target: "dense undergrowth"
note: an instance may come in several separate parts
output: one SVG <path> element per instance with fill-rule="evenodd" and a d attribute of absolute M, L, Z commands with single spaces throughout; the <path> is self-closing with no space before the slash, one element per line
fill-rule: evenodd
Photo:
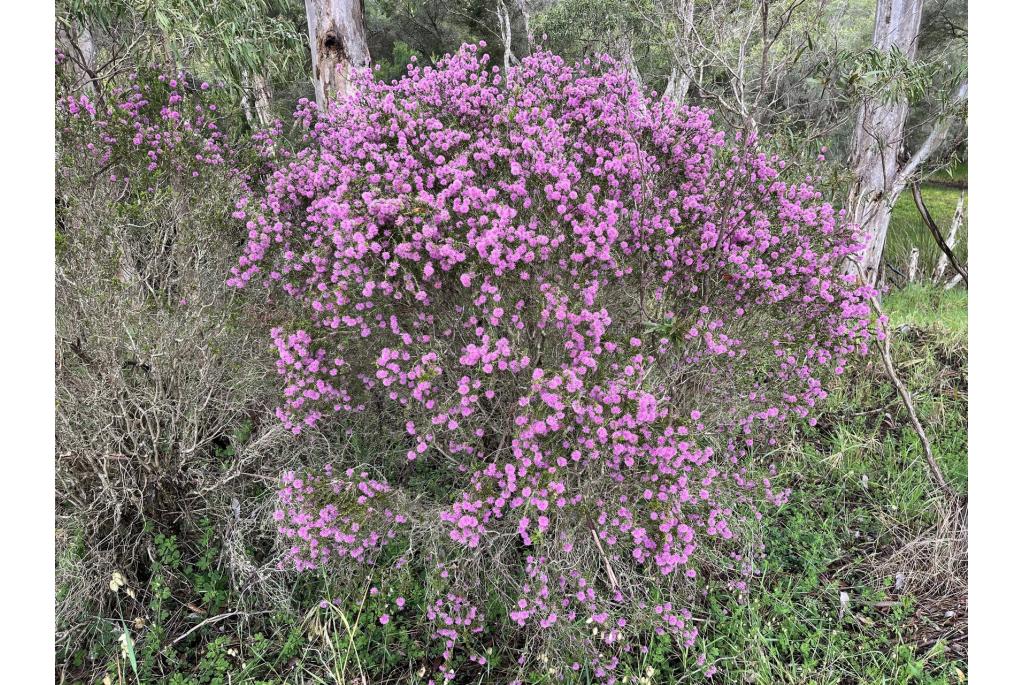
<path fill-rule="evenodd" d="M 895 392 L 876 363 L 867 362 L 843 379 L 816 431 L 792 436 L 780 478 L 795 487 L 792 501 L 763 521 L 766 562 L 747 599 L 723 590 L 706 596 L 694 615 L 713 619 L 713 627 L 701 633 L 699 648 L 682 662 L 652 642 L 650 656 L 633 667 L 653 683 L 674 683 L 701 676 L 697 650 L 720 670 L 710 682 L 791 683 L 954 683 L 966 680 L 966 530 L 937 498 Z M 396 598 L 412 608 L 425 602 L 422 581 L 411 573 L 382 594 L 364 579 L 309 575 L 270 602 L 226 578 L 230 555 L 223 534 L 232 515 L 227 501 L 212 519 L 166 534 L 149 527 L 142 535 L 157 553 L 145 566 L 127 574 L 116 601 L 91 604 L 91 626 L 58 655 L 59 680 L 93 684 L 109 673 L 113 682 L 136 682 L 118 637 L 126 631 L 132 637 L 141 682 L 228 683 L 285 682 L 361 682 L 405 682 L 434 659 L 424 635 L 404 625 Z M 919 287 L 890 294 L 885 300 L 895 328 L 894 354 L 901 373 L 917 399 L 941 464 L 959 492 L 966 492 L 966 294 Z M 497 682 L 517 654 L 500 633 L 484 635 L 492 665 L 470 682 Z M 75 568 L 86 554 L 73 521 L 66 518 L 58 532 L 60 564 Z M 222 457 L 227 465 L 239 461 L 252 437 L 240 433 Z M 273 482 L 252 496 L 268 508 L 276 496 Z M 201 627 L 170 647 L 165 645 L 210 616 L 231 615 Z M 358 441 L 350 447 L 372 456 L 372 445 Z M 322 599 L 344 597 L 341 603 L 321 606 Z M 390 613 L 395 620 L 381 626 L 379 614 Z M 536 673 L 532 682 L 545 682 L 544 673 Z M 133 588 L 137 598 L 126 597 L 125 588 Z M 850 601 L 842 612 L 842 592 Z"/>
<path fill-rule="evenodd" d="M 305 473 L 324 464 L 402 463 L 403 504 L 451 501 L 464 479 L 424 459 L 407 460 L 408 444 L 382 427 L 323 423 L 295 437 L 272 416 L 279 388 L 266 372 L 277 355 L 263 335 L 297 311 L 251 290 L 238 293 L 223 285 L 246 234 L 226 199 L 260 183 L 266 161 L 284 153 L 283 142 L 231 140 L 204 83 L 187 75 L 142 74 L 136 86 L 108 96 L 135 103 L 105 125 L 94 149 L 77 145 L 98 104 L 77 98 L 64 106 L 58 153 L 58 363 L 57 679 L 63 682 L 218 683 L 275 682 L 426 682 L 442 668 L 455 670 L 457 682 L 553 682 L 565 643 L 534 641 L 509 618 L 512 587 L 483 567 L 467 567 L 478 576 L 472 606 L 451 591 L 429 560 L 410 554 L 408 536 L 373 541 L 374 566 L 341 572 L 329 565 L 301 575 L 283 566 L 273 518 L 281 472 Z M 697 642 L 683 645 L 669 633 L 640 628 L 631 635 L 638 649 L 624 653 L 615 668 L 621 680 L 641 682 L 949 682 L 966 672 L 966 532 L 962 507 L 937 498 L 898 399 L 876 359 L 850 361 L 813 427 L 790 425 L 774 435 L 768 456 L 778 465 L 772 487 L 794 490 L 787 502 L 741 524 L 745 558 L 758 560 L 739 587 L 732 573 L 701 576 L 686 605 Z M 915 395 L 944 470 L 958 489 L 966 491 L 966 294 L 913 287 L 888 296 L 897 365 Z M 471 629 L 472 638 L 455 654 L 422 617 L 444 626 L 447 617 Z M 584 660 L 572 682 L 606 681 Z M 390 507 L 400 503 L 389 489 L 380 495 Z"/>

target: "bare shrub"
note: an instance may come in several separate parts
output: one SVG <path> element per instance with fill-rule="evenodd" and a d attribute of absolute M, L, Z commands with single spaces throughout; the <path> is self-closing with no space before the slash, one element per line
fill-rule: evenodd
<path fill-rule="evenodd" d="M 191 156 L 207 148 L 208 137 L 167 147 L 156 165 L 147 154 L 149 147 L 111 140 L 130 128 L 109 111 L 79 122 L 65 108 L 59 115 L 56 269 L 56 444 L 58 647 L 72 645 L 100 614 L 149 620 L 144 594 L 154 557 L 151 532 L 188 535 L 202 524 L 214 529 L 222 550 L 216 562 L 243 596 L 273 607 L 288 597 L 272 572 L 271 481 L 263 473 L 275 474 L 327 446 L 315 432 L 298 442 L 268 413 L 278 389 L 266 371 L 272 353 L 258 300 L 224 286 L 243 234 L 229 215 L 241 177 L 238 165 L 197 163 Z M 140 593 L 134 601 L 117 604 L 109 583 L 116 570 Z M 178 121 L 165 119 L 152 125 L 167 140 L 181 131 Z M 179 108 L 187 114 L 202 91 L 195 86 Z M 171 632 L 188 611 L 182 611 L 163 626 Z"/>

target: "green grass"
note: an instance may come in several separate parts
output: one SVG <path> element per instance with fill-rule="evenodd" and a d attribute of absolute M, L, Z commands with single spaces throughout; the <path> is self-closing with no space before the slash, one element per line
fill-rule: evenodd
<path fill-rule="evenodd" d="M 964 683 L 967 671 L 965 644 L 947 639 L 964 629 L 965 596 L 933 596 L 924 586 L 897 593 L 895 574 L 903 567 L 907 576 L 920 577 L 928 570 L 911 564 L 901 566 L 897 553 L 911 540 L 921 545 L 941 538 L 941 507 L 916 435 L 910 429 L 894 388 L 875 360 L 846 375 L 827 403 L 818 428 L 796 434 L 777 482 L 788 480 L 795 491 L 790 501 L 764 521 L 765 567 L 748 600 L 722 594 L 708 598 L 712 627 L 702 635 L 702 646 L 717 664 L 724 682 L 773 683 Z M 885 302 L 894 330 L 893 355 L 902 379 L 911 391 L 939 463 L 954 488 L 967 492 L 966 293 L 918 286 L 894 292 Z M 840 618 L 840 592 L 846 592 L 851 601 Z"/>
<path fill-rule="evenodd" d="M 884 306 L 894 325 L 908 324 L 921 328 L 931 328 L 955 339 L 949 342 L 966 347 L 968 326 L 967 321 L 967 306 L 968 294 L 966 290 L 960 289 L 944 291 L 931 287 L 916 284 L 910 287 L 901 289 L 886 297 Z"/>
<path fill-rule="evenodd" d="M 886 245 L 885 258 L 894 267 L 906 274 L 911 249 L 916 246 L 920 252 L 918 271 L 930 278 L 941 251 L 916 208 L 911 191 L 907 190 L 900 197 L 894 206 Z M 945 238 L 952 221 L 961 192 L 965 193 L 965 215 L 963 223 L 957 234 L 957 240 L 953 252 L 961 264 L 966 264 L 968 256 L 967 233 L 968 227 L 966 185 L 963 191 L 955 187 L 933 183 L 922 184 L 922 196 L 929 211 Z M 955 167 L 952 179 L 957 180 L 961 173 L 966 184 L 966 168 L 959 172 Z M 947 281 L 955 273 L 951 266 L 946 271 Z M 937 180 L 946 181 L 945 176 Z"/>

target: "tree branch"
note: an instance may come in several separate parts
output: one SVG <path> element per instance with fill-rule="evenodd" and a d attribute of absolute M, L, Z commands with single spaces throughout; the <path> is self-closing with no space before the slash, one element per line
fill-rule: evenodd
<path fill-rule="evenodd" d="M 954 121 L 953 110 L 962 103 L 967 101 L 968 93 L 968 81 L 966 77 L 961 83 L 945 112 L 939 115 L 925 140 L 904 167 L 900 170 L 895 179 L 892 187 L 900 189 L 905 188 L 909 180 L 917 171 L 923 162 L 927 160 L 944 141 Z"/>
<path fill-rule="evenodd" d="M 942 492 L 953 497 L 957 493 L 947 482 L 942 471 L 933 454 L 930 441 L 917 415 L 912 396 L 899 377 L 891 353 L 891 330 L 877 295 L 871 295 L 867 299 L 877 318 L 877 324 L 883 333 L 882 340 L 874 341 L 881 355 L 886 373 L 893 384 L 908 414 L 912 426 L 921 444 L 925 459 L 933 479 Z M 867 283 L 863 268 L 859 263 L 855 263 L 862 284 Z"/>
<path fill-rule="evenodd" d="M 931 216 L 924 202 L 919 183 L 914 181 L 911 185 L 914 200 L 918 210 L 922 218 L 928 227 L 934 239 L 945 254 L 949 261 L 962 278 L 965 286 L 968 284 L 967 274 L 961 266 L 954 255 L 952 250 L 943 238 L 940 230 Z"/>

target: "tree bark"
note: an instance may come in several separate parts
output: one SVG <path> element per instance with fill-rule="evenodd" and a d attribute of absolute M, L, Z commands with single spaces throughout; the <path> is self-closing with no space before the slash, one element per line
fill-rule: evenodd
<path fill-rule="evenodd" d="M 242 109 L 246 120 L 253 129 L 264 128 L 270 125 L 272 117 L 272 98 L 269 79 L 258 74 L 250 76 L 248 72 L 243 72 L 242 86 L 245 92 L 241 100 Z"/>
<path fill-rule="evenodd" d="M 676 26 L 677 36 L 673 46 L 672 55 L 673 62 L 669 79 L 664 95 L 669 99 L 678 104 L 683 104 L 691 83 L 691 65 L 688 57 L 689 53 L 688 43 L 693 28 L 695 0 L 676 0 L 672 9 Z"/>
<path fill-rule="evenodd" d="M 624 32 L 615 39 L 615 44 L 614 53 L 621 61 L 623 67 L 626 72 L 638 85 L 643 86 L 643 80 L 635 61 L 634 56 L 632 40 L 632 36 Z"/>
<path fill-rule="evenodd" d="M 324 109 L 329 101 L 350 94 L 353 88 L 352 70 L 370 66 L 370 57 L 365 28 L 363 0 L 305 0 L 314 82 L 318 107 Z"/>
<path fill-rule="evenodd" d="M 861 256 L 861 265 L 866 282 L 874 284 L 877 279 L 893 204 L 903 188 L 899 183 L 901 175 L 897 162 L 909 108 L 906 98 L 901 96 L 894 98 L 867 97 L 862 104 L 854 133 L 852 165 L 856 181 L 850 191 L 849 204 L 854 213 L 854 220 L 870 238 L 866 249 Z M 915 57 L 922 14 L 923 0 L 877 0 L 873 47 L 883 53 L 897 48 L 911 60 Z M 857 273 L 856 265 L 849 265 L 850 272 Z"/>
<path fill-rule="evenodd" d="M 269 80 L 264 76 L 257 74 L 253 76 L 253 93 L 256 117 L 261 126 L 265 127 L 269 126 L 272 120 L 272 94 Z"/>
<path fill-rule="evenodd" d="M 499 24 L 499 33 L 503 46 L 503 62 L 506 75 L 507 75 L 515 59 L 512 48 L 512 37 L 511 16 L 509 11 L 503 0 L 498 0 L 496 11 Z"/>
<path fill-rule="evenodd" d="M 92 31 L 88 26 L 72 26 L 71 29 L 63 28 L 60 32 L 70 51 L 70 61 L 73 65 L 80 81 L 91 85 L 98 99 L 102 103 L 102 88 L 97 66 L 97 49 Z"/>
<path fill-rule="evenodd" d="M 531 13 L 529 7 L 529 0 L 515 0 L 523 19 L 525 32 L 527 37 L 527 43 L 531 52 L 535 44 L 531 26 Z"/>
<path fill-rule="evenodd" d="M 914 283 L 916 279 L 920 252 L 917 247 L 913 247 L 910 254 L 907 275 L 907 283 Z"/>

